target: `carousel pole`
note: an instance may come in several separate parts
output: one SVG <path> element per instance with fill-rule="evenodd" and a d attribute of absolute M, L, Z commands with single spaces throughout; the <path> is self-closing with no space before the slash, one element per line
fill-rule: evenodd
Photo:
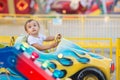
<path fill-rule="evenodd" d="M 9 14 L 15 14 L 15 11 L 14 0 L 8 0 L 8 6 Z"/>
<path fill-rule="evenodd" d="M 101 0 L 102 2 L 103 8 L 102 6 L 103 10 L 103 13 L 106 14 L 107 14 L 106 2 L 106 0 Z"/>

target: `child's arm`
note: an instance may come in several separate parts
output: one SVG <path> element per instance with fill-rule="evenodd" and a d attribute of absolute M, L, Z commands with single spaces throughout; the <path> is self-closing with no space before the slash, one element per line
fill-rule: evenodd
<path fill-rule="evenodd" d="M 45 41 L 52 41 L 58 39 L 56 40 L 61 39 L 62 35 L 61 37 L 61 34 L 57 34 L 56 36 L 48 36 Z"/>
<path fill-rule="evenodd" d="M 53 36 L 49 36 L 44 40 L 47 41 L 52 41 L 56 38 Z"/>

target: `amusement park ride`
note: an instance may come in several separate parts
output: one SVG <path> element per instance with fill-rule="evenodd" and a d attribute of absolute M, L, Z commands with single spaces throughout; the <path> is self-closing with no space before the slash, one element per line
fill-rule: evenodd
<path fill-rule="evenodd" d="M 24 41 L 22 39 L 25 37 L 22 37 L 18 38 L 14 46 L 12 47 L 10 47 L 0 48 L 0 68 L 10 69 L 16 73 L 13 73 L 20 76 L 15 78 L 9 79 L 12 80 L 61 80 L 65 80 L 68 78 L 72 79 L 73 80 L 86 80 L 90 79 L 95 80 L 109 80 L 111 79 L 111 75 L 114 71 L 114 64 L 111 59 L 95 54 L 85 49 L 84 49 L 70 41 L 65 39 L 61 39 L 61 40 L 56 50 L 57 51 L 46 53 L 39 51 L 33 47 L 29 45 Z M 1 71 L 0 74 L 0 79 L 3 80 L 8 80 L 1 77 L 1 74 L 7 73 L 3 71 Z M 11 71 L 8 70 L 9 73 L 8 78 L 10 75 Z M 22 79 L 18 79 L 21 77 L 22 77 Z M 103 65 L 105 66 L 100 66 Z"/>
<path fill-rule="evenodd" d="M 9 80 L 61 80 L 65 80 L 68 78 L 74 80 L 110 80 L 114 71 L 115 66 L 114 65 L 113 61 L 111 59 L 98 55 L 87 50 L 77 45 L 70 41 L 65 39 L 61 39 L 61 41 L 58 46 L 55 52 L 46 53 L 39 51 L 33 47 L 29 45 L 24 41 L 22 39 L 24 38 L 22 37 L 23 38 L 18 38 L 18 39 L 13 47 L 9 47 L 9 46 L 2 48 L 0 48 L 0 80 L 8 80 L 10 79 L 5 79 L 2 75 L 7 73 L 8 74 L 7 76 L 9 77 L 13 70 L 14 74 L 20 76 L 15 78 L 14 77 L 10 77 L 11 79 Z M 86 14 L 86 12 L 91 13 L 97 10 L 98 9 L 101 7 L 95 4 L 94 4 L 89 10 L 87 6 L 83 6 L 80 0 L 76 0 L 77 2 L 71 2 L 71 0 L 54 0 L 56 1 L 51 4 L 51 10 L 55 11 L 62 14 Z M 17 9 L 16 13 L 27 13 L 31 10 L 26 11 L 28 4 L 25 0 L 20 0 L 20 2 L 16 4 L 16 9 Z M 7 11 L 3 11 L 5 10 L 5 4 L 7 0 L 1 0 L 0 3 L 0 13 L 5 12 L 3 13 L 8 13 L 8 11 L 6 8 Z M 107 0 L 106 4 L 108 11 L 109 9 L 109 7 L 113 4 L 113 0 Z M 25 5 L 23 5 L 24 2 Z M 18 78 L 22 77 L 21 78 L 21 79 Z M 22 3 L 22 7 L 21 6 Z"/>

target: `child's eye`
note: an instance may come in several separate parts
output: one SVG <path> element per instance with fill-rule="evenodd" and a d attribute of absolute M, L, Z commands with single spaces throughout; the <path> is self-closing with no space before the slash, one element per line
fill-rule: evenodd
<path fill-rule="evenodd" d="M 35 24 L 34 26 L 36 26 Z"/>
<path fill-rule="evenodd" d="M 30 28 L 31 28 L 31 26 L 27 27 Z"/>

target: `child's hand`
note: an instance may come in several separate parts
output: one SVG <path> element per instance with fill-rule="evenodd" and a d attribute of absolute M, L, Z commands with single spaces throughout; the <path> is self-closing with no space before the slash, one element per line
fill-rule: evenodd
<path fill-rule="evenodd" d="M 57 46 L 59 43 L 62 36 L 60 35 L 62 34 L 57 34 L 57 36 L 55 38 L 55 42 L 54 42 L 50 45 L 52 49 L 53 48 L 57 47 Z"/>
<path fill-rule="evenodd" d="M 60 41 L 62 37 L 62 35 L 61 34 L 57 34 L 56 39 L 57 42 L 61 42 Z"/>

